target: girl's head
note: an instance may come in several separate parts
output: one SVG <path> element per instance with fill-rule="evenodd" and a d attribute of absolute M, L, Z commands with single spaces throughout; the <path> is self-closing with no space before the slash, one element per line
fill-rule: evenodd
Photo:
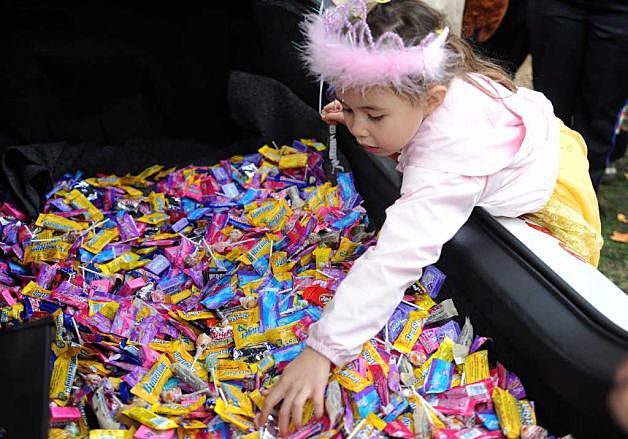
<path fill-rule="evenodd" d="M 442 103 L 451 79 L 458 77 L 491 94 L 475 81 L 470 73 L 479 73 L 497 81 L 511 90 L 516 89 L 509 77 L 497 66 L 476 56 L 469 45 L 459 37 L 448 32 L 447 22 L 442 14 L 418 0 L 396 0 L 376 5 L 369 12 L 363 0 L 350 0 L 343 5 L 325 11 L 322 17 L 311 17 L 304 26 L 306 34 L 305 61 L 312 72 L 335 87 L 337 96 L 343 104 L 347 126 L 362 145 L 376 147 L 372 152 L 387 155 L 400 151 L 412 138 L 422 121 Z"/>

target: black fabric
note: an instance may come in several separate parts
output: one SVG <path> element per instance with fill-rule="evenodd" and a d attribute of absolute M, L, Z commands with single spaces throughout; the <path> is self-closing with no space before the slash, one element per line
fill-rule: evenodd
<path fill-rule="evenodd" d="M 193 8 L 174 8 L 170 5 L 144 1 L 133 2 L 81 1 L 51 2 L 29 0 L 5 3 L 0 17 L 0 51 L 3 57 L 0 73 L 0 130 L 20 144 L 60 141 L 69 141 L 120 144 L 132 138 L 190 138 L 210 143 L 223 143 L 233 139 L 233 128 L 225 111 L 227 79 L 231 64 L 233 40 L 229 18 L 236 13 L 228 8 L 215 6 L 217 2 L 207 2 Z M 220 129 L 207 129 L 208 121 Z"/>
<path fill-rule="evenodd" d="M 557 0 L 531 0 L 528 19 L 535 89 L 544 93 L 553 104 L 556 115 L 567 124 L 582 134 L 587 144 L 591 178 L 595 187 L 598 187 L 612 149 L 613 128 L 617 113 L 628 95 L 628 1 L 590 2 L 576 2 Z"/>
<path fill-rule="evenodd" d="M 287 86 L 303 101 L 314 108 L 318 107 L 318 83 L 307 72 L 300 58 L 298 46 L 304 41 L 299 25 L 306 14 L 318 12 L 320 0 L 256 0 L 258 1 L 237 2 L 244 9 L 248 3 L 248 10 L 235 16 L 233 24 L 238 29 L 235 42 L 234 62 L 236 69 L 274 78 Z"/>
<path fill-rule="evenodd" d="M 323 139 L 326 131 L 316 111 L 304 103 L 285 86 L 273 79 L 242 72 L 233 72 L 228 83 L 228 107 L 225 111 L 238 127 L 241 140 L 229 145 L 210 144 L 186 140 L 169 139 L 129 140 L 120 145 L 106 145 L 94 143 L 80 143 L 62 142 L 14 146 L 7 149 L 2 162 L 2 170 L 8 185 L 15 199 L 28 215 L 33 216 L 39 211 L 44 194 L 50 189 L 53 180 L 68 172 L 80 170 L 86 175 L 138 173 L 143 169 L 156 163 L 168 166 L 184 166 L 190 164 L 210 164 L 232 155 L 252 152 L 264 143 L 274 140 L 282 143 L 298 137 L 313 137 Z"/>

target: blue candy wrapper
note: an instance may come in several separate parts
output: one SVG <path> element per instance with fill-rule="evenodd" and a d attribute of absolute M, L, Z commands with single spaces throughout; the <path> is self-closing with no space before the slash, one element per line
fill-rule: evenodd
<path fill-rule="evenodd" d="M 447 361 L 436 358 L 434 358 L 428 371 L 424 386 L 424 391 L 428 394 L 444 392 L 450 388 L 451 384 L 454 367 L 454 365 Z"/>

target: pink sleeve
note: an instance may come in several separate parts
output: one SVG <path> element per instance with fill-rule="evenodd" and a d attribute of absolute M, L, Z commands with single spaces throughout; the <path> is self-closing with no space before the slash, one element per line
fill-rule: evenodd
<path fill-rule="evenodd" d="M 366 251 L 356 262 L 337 290 L 334 298 L 326 307 L 320 320 L 310 328 L 307 344 L 339 366 L 351 361 L 361 352 L 362 345 L 381 330 L 401 300 L 406 289 L 420 277 L 422 268 L 437 261 L 443 244 L 451 238 L 467 220 L 478 200 L 486 182 L 486 177 L 469 177 L 423 169 L 411 166 L 405 168 L 400 198 L 386 212 L 386 220 L 380 232 L 377 245 Z"/>

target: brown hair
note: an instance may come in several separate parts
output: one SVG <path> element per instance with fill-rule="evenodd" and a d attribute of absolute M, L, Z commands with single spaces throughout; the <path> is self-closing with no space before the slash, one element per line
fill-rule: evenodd
<path fill-rule="evenodd" d="M 448 22 L 444 15 L 419 0 L 395 0 L 385 4 L 378 4 L 368 13 L 367 22 L 370 28 L 374 39 L 389 31 L 397 33 L 407 46 L 417 45 L 430 33 L 448 26 Z M 443 82 L 447 84 L 455 77 L 459 77 L 478 88 L 493 98 L 500 98 L 492 90 L 488 90 L 471 76 L 472 73 L 483 75 L 502 85 L 512 92 L 516 91 L 516 86 L 509 76 L 497 65 L 475 53 L 470 45 L 460 37 L 450 32 L 447 38 L 445 47 L 450 52 L 444 69 L 447 74 Z M 432 84 L 425 84 L 426 88 Z"/>

